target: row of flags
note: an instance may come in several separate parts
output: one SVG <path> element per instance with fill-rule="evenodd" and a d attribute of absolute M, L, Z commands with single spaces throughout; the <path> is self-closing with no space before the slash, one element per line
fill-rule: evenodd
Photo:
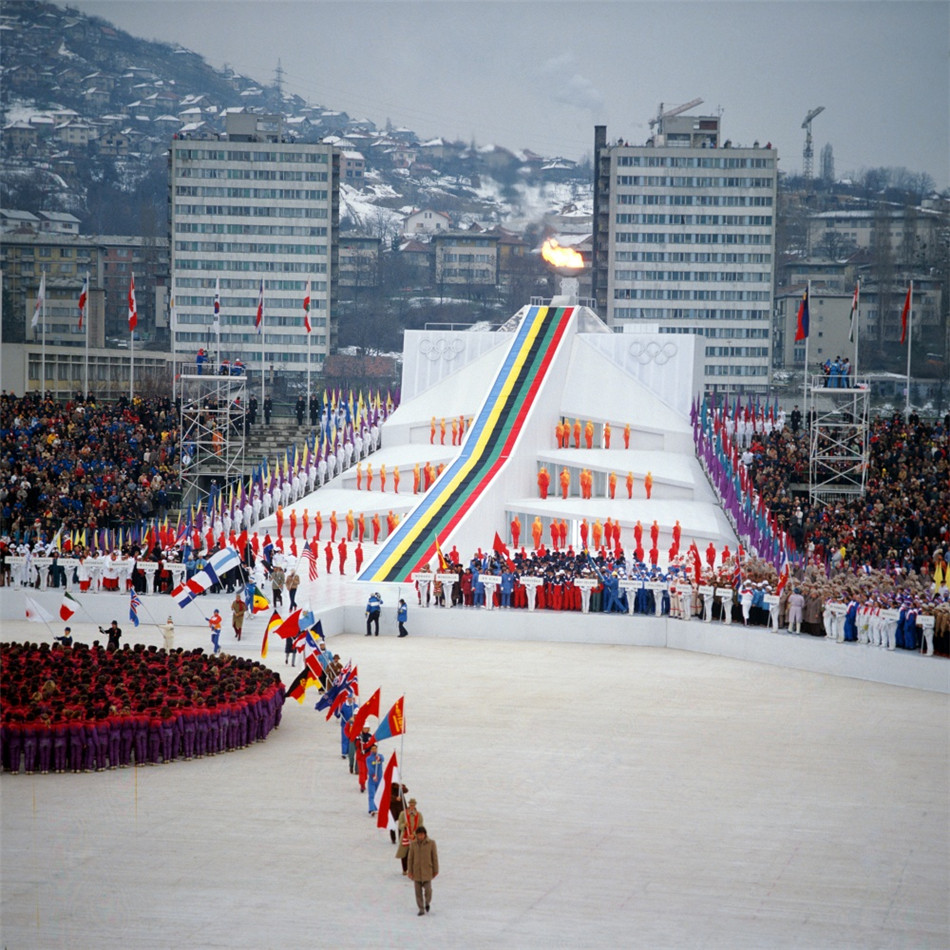
<path fill-rule="evenodd" d="M 137 326 L 138 319 L 133 272 L 130 276 L 130 284 L 128 294 L 128 322 L 130 334 L 134 332 Z M 79 315 L 78 320 L 79 331 L 83 329 L 87 309 L 89 288 L 89 278 L 88 273 L 84 278 L 77 302 Z M 31 329 L 36 330 L 45 303 L 46 293 L 46 272 L 42 274 L 33 316 L 31 322 Z"/>
<path fill-rule="evenodd" d="M 798 307 L 795 340 L 799 342 L 808 339 L 810 331 L 810 310 L 809 291 L 807 286 Z M 913 287 L 913 282 L 910 282 L 905 297 L 901 313 L 901 332 L 900 345 L 904 345 L 906 341 L 909 317 L 912 305 Z M 850 312 L 849 342 L 854 342 L 857 334 L 858 311 L 860 295 L 860 283 L 857 282 L 854 290 Z"/>
<path fill-rule="evenodd" d="M 264 281 L 262 277 L 259 282 L 259 291 L 255 319 L 255 329 L 260 336 L 263 332 L 265 305 Z M 311 298 L 311 283 L 308 279 L 303 300 L 303 322 L 305 329 L 309 335 L 312 331 L 312 326 L 310 320 Z M 220 284 L 220 279 L 216 277 L 213 304 L 214 323 L 218 323 L 221 311 Z"/>

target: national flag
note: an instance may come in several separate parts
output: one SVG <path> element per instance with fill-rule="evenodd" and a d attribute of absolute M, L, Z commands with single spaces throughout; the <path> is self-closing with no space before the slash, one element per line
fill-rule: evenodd
<path fill-rule="evenodd" d="M 84 279 L 78 300 L 79 318 L 78 328 L 82 331 L 84 320 L 88 296 L 88 286 L 89 278 L 88 275 Z"/>
<path fill-rule="evenodd" d="M 389 825 L 393 824 L 393 820 L 389 805 L 393 782 L 400 783 L 400 777 L 396 753 L 393 751 L 384 770 L 383 781 L 377 789 L 374 805 L 377 812 L 377 827 L 385 829 Z"/>
<path fill-rule="evenodd" d="M 282 624 L 282 619 L 277 611 L 274 611 L 265 629 L 261 650 L 261 657 L 266 658 L 268 651 L 268 638 L 270 633 L 278 628 Z"/>
<path fill-rule="evenodd" d="M 404 697 L 400 697 L 387 714 L 385 718 L 380 721 L 374 734 L 374 740 L 378 742 L 401 734 L 405 732 L 404 707 Z"/>
<path fill-rule="evenodd" d="M 809 335 L 809 300 L 808 289 L 806 288 L 799 306 L 797 317 L 797 326 L 795 338 L 796 342 L 807 339 Z"/>
<path fill-rule="evenodd" d="M 130 593 L 130 607 L 129 616 L 131 621 L 135 627 L 138 627 L 140 622 L 138 616 L 138 608 L 141 607 L 142 603 L 136 592 L 133 589 Z"/>
<path fill-rule="evenodd" d="M 332 702 L 326 716 L 327 722 L 335 714 L 351 694 L 348 682 L 341 687 Z"/>
<path fill-rule="evenodd" d="M 37 326 L 42 309 L 45 301 L 46 291 L 45 271 L 42 275 L 37 295 L 34 312 L 31 323 L 31 327 L 34 331 Z"/>
<path fill-rule="evenodd" d="M 856 284 L 853 296 L 850 314 L 849 342 L 854 342 L 857 327 L 858 317 L 859 293 L 859 281 Z"/>
<path fill-rule="evenodd" d="M 297 609 L 282 622 L 280 626 L 275 629 L 274 633 L 282 639 L 288 639 L 297 637 L 300 632 L 299 619 L 303 609 Z"/>
<path fill-rule="evenodd" d="M 911 308 L 913 284 L 911 283 L 908 288 L 901 315 L 901 333 L 900 344 L 904 345 L 907 336 L 908 320 Z"/>
<path fill-rule="evenodd" d="M 288 697 L 295 699 L 302 705 L 305 693 L 313 678 L 309 670 L 305 666 L 292 683 L 287 692 Z"/>
<path fill-rule="evenodd" d="M 264 303 L 264 283 L 262 277 L 260 283 L 259 298 L 255 322 L 255 326 L 258 334 L 263 334 Z"/>
<path fill-rule="evenodd" d="M 330 660 L 326 652 L 321 646 L 317 648 L 309 651 L 304 650 L 304 663 L 310 669 L 313 676 L 317 681 L 323 683 L 325 679 L 325 670 Z"/>
<path fill-rule="evenodd" d="M 380 689 L 378 688 L 373 694 L 367 702 L 361 705 L 350 721 L 347 731 L 348 738 L 354 739 L 359 735 L 367 718 L 371 715 L 375 716 L 379 716 Z"/>
<path fill-rule="evenodd" d="M 786 554 L 784 561 L 783 566 L 779 575 L 775 593 L 780 596 L 790 577 L 790 567 L 787 555 Z"/>
<path fill-rule="evenodd" d="M 448 562 L 444 556 L 439 543 L 438 537 L 436 537 L 435 544 L 435 548 L 439 563 L 439 570 L 442 572 L 447 572 L 449 568 Z"/>
<path fill-rule="evenodd" d="M 220 314 L 220 291 L 219 278 L 216 278 L 215 287 L 215 292 L 213 302 L 214 323 L 218 323 Z"/>
<path fill-rule="evenodd" d="M 311 282 L 308 280 L 306 287 L 306 291 L 303 303 L 304 317 L 304 325 L 307 333 L 309 334 L 312 329 L 310 321 L 311 295 Z"/>
<path fill-rule="evenodd" d="M 134 333 L 137 326 L 138 319 L 135 295 L 134 272 L 130 275 L 130 283 L 128 297 L 128 321 L 130 333 Z"/>
<path fill-rule="evenodd" d="M 60 606 L 59 613 L 60 617 L 64 622 L 69 620 L 71 616 L 75 613 L 78 607 L 78 601 L 70 593 L 65 592 Z"/>
<path fill-rule="evenodd" d="M 28 621 L 48 624 L 54 621 L 53 616 L 31 597 L 25 595 L 25 616 Z"/>
<path fill-rule="evenodd" d="M 208 560 L 203 570 L 209 575 L 212 585 L 220 582 L 221 577 L 229 571 L 239 566 L 241 562 L 237 553 L 231 548 L 225 548 L 216 552 Z"/>
<path fill-rule="evenodd" d="M 306 561 L 308 568 L 308 574 L 310 581 L 317 580 L 318 574 L 317 557 L 309 545 L 305 545 L 302 557 Z"/>

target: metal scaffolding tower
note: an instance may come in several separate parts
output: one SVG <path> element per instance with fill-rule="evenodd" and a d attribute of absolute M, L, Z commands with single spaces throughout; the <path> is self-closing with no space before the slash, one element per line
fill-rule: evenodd
<path fill-rule="evenodd" d="M 244 471 L 247 402 L 247 378 L 243 376 L 182 375 L 178 379 L 176 388 L 179 400 L 181 441 L 180 472 L 183 508 L 202 502 L 210 494 L 243 477 Z"/>
<path fill-rule="evenodd" d="M 809 470 L 809 498 L 812 504 L 829 504 L 840 498 L 858 497 L 865 493 L 869 450 L 869 418 L 870 388 L 866 378 L 816 376 L 810 377 L 806 403 L 810 447 Z M 846 381 L 850 386 L 832 387 L 834 383 Z"/>

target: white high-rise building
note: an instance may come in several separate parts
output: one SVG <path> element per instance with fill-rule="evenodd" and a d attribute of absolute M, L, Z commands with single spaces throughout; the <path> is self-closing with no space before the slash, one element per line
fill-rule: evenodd
<path fill-rule="evenodd" d="M 655 133 L 645 145 L 608 144 L 604 125 L 595 128 L 595 191 L 592 285 L 598 309 L 611 327 L 632 330 L 649 327 L 666 334 L 689 333 L 704 336 L 704 388 L 708 391 L 765 392 L 771 364 L 771 313 L 774 278 L 777 153 L 770 145 L 739 148 L 720 142 L 719 116 L 685 116 L 682 109 L 659 115 L 651 124 Z"/>
<path fill-rule="evenodd" d="M 226 135 L 220 138 L 174 138 L 170 148 L 170 254 L 174 308 L 173 349 L 184 362 L 193 361 L 199 348 L 209 349 L 212 360 L 219 339 L 214 324 L 215 287 L 220 287 L 220 359 L 243 360 L 253 377 L 263 368 L 272 376 L 293 375 L 299 384 L 307 374 L 308 342 L 304 321 L 304 297 L 310 283 L 310 365 L 313 373 L 319 372 L 334 340 L 332 307 L 337 257 L 339 194 L 339 152 L 330 145 L 287 142 L 282 136 L 282 117 L 240 113 L 227 116 Z M 262 279 L 264 300 L 263 341 L 255 326 Z"/>

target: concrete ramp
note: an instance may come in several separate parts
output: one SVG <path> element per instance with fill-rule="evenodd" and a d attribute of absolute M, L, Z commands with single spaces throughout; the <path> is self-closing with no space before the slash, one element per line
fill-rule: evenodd
<path fill-rule="evenodd" d="M 524 459 L 518 469 L 534 466 L 538 445 L 526 423 L 542 403 L 553 402 L 549 408 L 553 419 L 561 392 L 576 321 L 575 307 L 529 307 L 513 336 L 509 349 L 471 426 L 460 451 L 418 505 L 401 524 L 357 579 L 377 583 L 407 582 L 414 571 L 436 560 L 436 542 L 444 549 L 454 541 L 466 553 L 485 541 L 485 525 L 477 522 L 477 511 L 505 480 L 499 477 L 521 448 Z M 472 525 L 471 540 L 458 530 L 464 523 Z M 489 533 L 495 526 L 494 512 L 489 518 Z M 555 386 L 546 385 L 556 378 Z"/>

